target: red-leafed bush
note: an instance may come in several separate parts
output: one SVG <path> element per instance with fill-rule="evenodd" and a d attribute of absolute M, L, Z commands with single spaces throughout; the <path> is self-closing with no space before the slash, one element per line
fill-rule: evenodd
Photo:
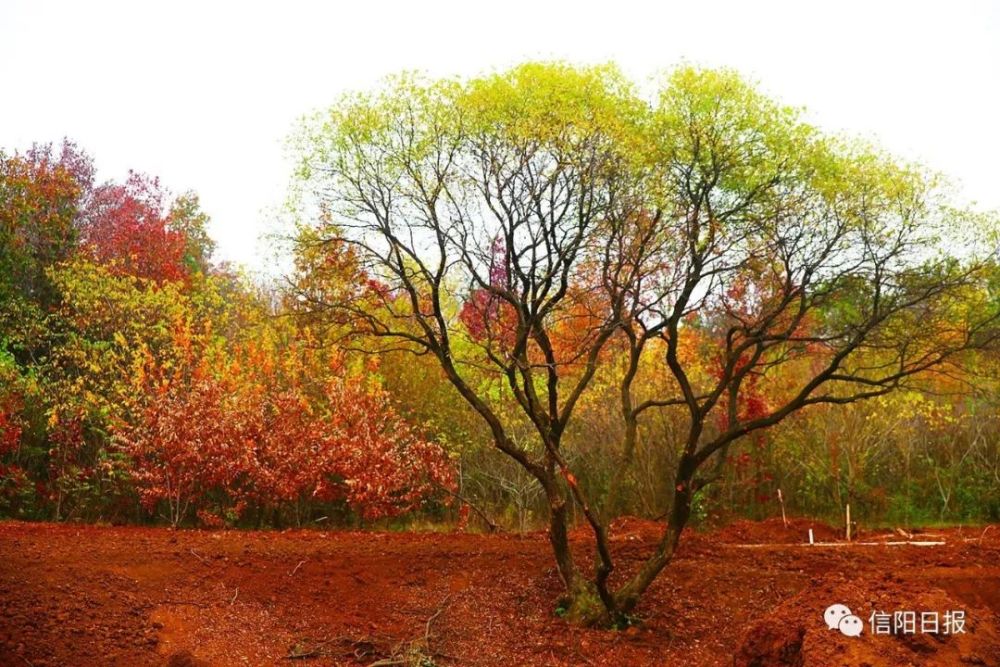
<path fill-rule="evenodd" d="M 309 356 L 299 349 L 288 350 L 286 359 L 276 359 L 275 350 L 255 346 L 243 349 L 237 360 L 209 352 L 182 356 L 182 362 L 168 367 L 147 358 L 140 380 L 135 422 L 121 427 L 119 435 L 133 461 L 135 479 L 145 506 L 151 510 L 162 504 L 167 507 L 171 524 L 181 523 L 193 509 L 207 526 L 205 510 L 212 503 L 227 502 L 231 513 L 238 516 L 249 506 L 271 510 L 312 503 L 342 502 L 366 520 L 395 515 L 416 508 L 441 488 L 454 484 L 449 459 L 440 447 L 421 438 L 398 414 L 380 385 L 348 371 L 341 358 L 334 358 L 313 383 L 307 373 Z"/>

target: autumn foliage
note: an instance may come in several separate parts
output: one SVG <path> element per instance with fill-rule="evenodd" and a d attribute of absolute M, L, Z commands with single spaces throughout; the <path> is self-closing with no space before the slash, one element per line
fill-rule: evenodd
<path fill-rule="evenodd" d="M 137 419 L 121 428 L 120 439 L 134 466 L 134 476 L 144 505 L 151 510 L 165 502 L 174 525 L 188 515 L 189 508 L 200 508 L 200 518 L 222 514 L 235 521 L 251 506 L 264 511 L 292 507 L 299 511 L 310 503 L 340 504 L 371 520 L 419 508 L 426 498 L 453 484 L 451 466 L 441 449 L 419 438 L 397 414 L 387 395 L 377 384 L 349 371 L 341 354 L 332 355 L 321 368 L 314 352 L 300 345 L 279 352 L 274 348 L 253 341 L 228 358 L 217 349 L 196 350 L 190 332 L 181 327 L 174 333 L 179 363 L 162 364 L 147 354 L 134 375 Z"/>
<path fill-rule="evenodd" d="M 280 525 L 331 515 L 343 521 L 371 521 L 417 510 L 442 509 L 455 478 L 451 457 L 417 426 L 408 422 L 379 381 L 375 366 L 313 336 L 306 323 L 273 316 L 271 300 L 230 272 L 212 265 L 207 220 L 193 192 L 174 196 L 155 178 L 131 172 L 125 181 L 95 184 L 91 159 L 68 142 L 59 150 L 39 145 L 22 154 L 0 155 L 0 326 L 0 514 L 63 518 L 164 519 L 171 523 Z"/>
<path fill-rule="evenodd" d="M 131 172 L 124 184 L 104 184 L 93 191 L 82 223 L 82 240 L 84 248 L 98 262 L 109 264 L 119 271 L 160 282 L 185 278 L 187 274 L 184 259 L 187 241 L 183 233 L 172 228 L 169 214 L 165 209 L 165 196 L 158 180 Z"/>

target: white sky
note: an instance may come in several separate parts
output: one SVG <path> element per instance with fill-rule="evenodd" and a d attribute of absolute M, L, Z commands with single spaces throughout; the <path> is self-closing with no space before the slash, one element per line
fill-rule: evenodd
<path fill-rule="evenodd" d="M 260 268 L 263 244 L 258 241 L 284 197 L 289 173 L 282 144 L 299 116 L 333 101 L 342 91 L 373 86 L 382 76 L 404 69 L 420 69 L 435 75 L 473 74 L 529 59 L 558 58 L 584 63 L 614 61 L 639 82 L 679 62 L 731 66 L 758 80 L 766 91 L 786 103 L 809 108 L 809 119 L 826 129 L 864 136 L 904 157 L 920 161 L 958 181 L 965 197 L 989 208 L 1000 208 L 1000 20 L 1000 3 L 959 1 L 921 2 L 832 1 L 826 2 L 547 2 L 543 0 L 486 2 L 197 2 L 0 0 L 0 149 L 24 149 L 33 141 L 57 141 L 68 135 L 96 158 L 100 178 L 122 178 L 130 168 L 156 175 L 174 192 L 195 189 L 209 215 L 221 258 Z"/>

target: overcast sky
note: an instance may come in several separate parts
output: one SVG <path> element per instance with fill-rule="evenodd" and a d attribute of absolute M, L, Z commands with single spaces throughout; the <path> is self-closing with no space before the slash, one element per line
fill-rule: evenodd
<path fill-rule="evenodd" d="M 283 145 L 297 118 L 336 99 L 345 90 L 369 87 L 389 73 L 415 68 L 436 75 L 473 74 L 531 59 L 560 58 L 582 63 L 615 61 L 639 82 L 677 63 L 732 66 L 759 81 L 765 90 L 785 103 L 808 108 L 808 118 L 827 130 L 865 136 L 904 157 L 920 161 L 958 181 L 964 195 L 984 207 L 1000 208 L 1000 130 L 1000 2 L 801 2 L 547 2 L 543 0 L 486 2 L 327 2 L 89 1 L 0 0 L 0 150 L 24 149 L 34 141 L 57 141 L 68 135 L 96 158 L 100 179 L 122 178 L 130 168 L 156 175 L 173 191 L 197 190 L 209 215 L 221 258 L 259 267 L 262 246 L 258 241 L 282 201 L 288 180 Z"/>

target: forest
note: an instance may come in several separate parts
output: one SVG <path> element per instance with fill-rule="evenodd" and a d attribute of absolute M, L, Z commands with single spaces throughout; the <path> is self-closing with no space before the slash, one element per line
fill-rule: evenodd
<path fill-rule="evenodd" d="M 210 221 L 195 192 L 175 193 L 155 176 L 133 171 L 122 181 L 97 181 L 99 158 L 71 140 L 0 150 L 0 517 L 10 520 L 225 531 L 286 530 L 542 535 L 548 553 L 534 571 L 554 567 L 549 606 L 568 627 L 640 627 L 647 591 L 676 564 L 687 540 L 735 522 L 805 516 L 842 534 L 978 526 L 1000 521 L 1000 217 L 956 200 L 947 178 L 865 142 L 824 132 L 732 70 L 679 66 L 649 95 L 614 67 L 530 62 L 497 73 L 458 80 L 402 74 L 302 119 L 287 141 L 296 166 L 282 213 L 269 237 L 288 270 L 268 277 L 216 259 Z M 614 534 L 630 521 L 643 525 L 645 552 L 623 556 Z"/>

